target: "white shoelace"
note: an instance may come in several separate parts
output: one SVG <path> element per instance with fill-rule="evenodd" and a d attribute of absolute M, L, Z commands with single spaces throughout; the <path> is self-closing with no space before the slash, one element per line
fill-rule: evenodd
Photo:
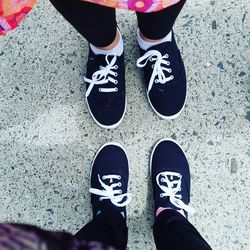
<path fill-rule="evenodd" d="M 107 63 L 106 67 L 100 66 L 100 69 L 93 74 L 91 79 L 84 77 L 84 79 L 87 83 L 91 83 L 90 84 L 86 92 L 86 97 L 88 97 L 91 91 L 95 85 L 101 85 L 105 84 L 109 82 L 116 84 L 118 83 L 112 76 L 116 77 L 118 75 L 114 70 L 118 69 L 118 65 L 115 64 L 117 59 L 117 56 L 115 55 L 106 55 L 105 59 Z M 111 92 L 117 92 L 118 90 L 118 88 L 116 87 L 114 88 L 99 88 L 99 91 L 108 93 Z M 110 61 L 109 62 L 109 57 L 112 56 L 113 56 L 112 60 Z"/>
<path fill-rule="evenodd" d="M 157 184 L 163 192 L 163 193 L 160 194 L 160 198 L 164 197 L 169 196 L 170 202 L 175 206 L 186 211 L 187 212 L 192 214 L 196 211 L 191 207 L 187 205 L 181 200 L 182 196 L 176 192 L 182 191 L 181 190 L 181 183 L 182 175 L 178 173 L 174 172 L 166 171 L 160 173 L 156 176 L 156 180 Z M 163 185 L 163 183 L 165 184 L 167 185 Z"/>
<path fill-rule="evenodd" d="M 126 193 L 122 194 L 122 190 L 120 189 L 114 190 L 114 188 L 119 187 L 121 187 L 121 182 L 115 183 L 114 184 L 114 180 L 120 180 L 121 178 L 121 176 L 117 175 L 103 175 L 101 180 L 100 175 L 98 175 L 98 178 L 101 185 L 104 189 L 105 190 L 102 190 L 94 188 L 90 188 L 90 192 L 99 196 L 100 196 L 99 200 L 110 199 L 110 200 L 115 206 L 119 207 L 123 207 L 130 203 L 131 199 L 131 195 L 130 193 Z M 108 179 L 110 180 L 110 185 L 106 185 L 102 180 L 105 180 Z M 121 203 L 121 201 L 125 198 L 123 197 L 127 197 L 125 201 Z"/>
<path fill-rule="evenodd" d="M 137 60 L 137 66 L 141 68 L 146 66 L 146 65 L 148 61 L 149 60 L 156 63 L 152 65 L 153 69 L 148 88 L 148 92 L 150 91 L 154 83 L 157 83 L 164 84 L 174 79 L 173 75 L 168 76 L 170 77 L 165 77 L 164 71 L 168 72 L 170 75 L 172 71 L 172 69 L 168 67 L 163 67 L 165 66 L 169 66 L 170 62 L 167 60 L 169 56 L 168 54 L 162 55 L 159 51 L 155 50 L 150 50 L 147 52 L 141 57 Z M 155 78 L 157 77 L 158 79 Z"/>

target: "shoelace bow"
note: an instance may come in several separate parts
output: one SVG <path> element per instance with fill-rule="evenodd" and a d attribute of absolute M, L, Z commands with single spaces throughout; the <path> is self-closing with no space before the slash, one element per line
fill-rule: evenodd
<path fill-rule="evenodd" d="M 101 85 L 105 84 L 109 82 L 116 84 L 118 83 L 112 76 L 116 77 L 118 75 L 114 70 L 118 69 L 118 65 L 115 64 L 117 59 L 117 56 L 115 55 L 106 55 L 105 59 L 107 64 L 105 67 L 101 66 L 100 67 L 98 71 L 97 71 L 92 75 L 92 79 L 85 77 L 84 78 L 85 81 L 90 84 L 86 92 L 86 97 L 88 97 L 91 91 L 95 85 Z M 102 92 L 114 92 L 118 91 L 118 90 L 117 86 L 116 88 L 99 88 L 99 91 Z M 110 57 L 113 56 L 112 60 L 110 61 L 109 62 L 109 57 Z"/>
<path fill-rule="evenodd" d="M 115 189 L 113 188 L 120 187 L 122 184 L 120 182 L 116 183 L 113 182 L 113 180 L 120 180 L 121 178 L 121 176 L 117 175 L 104 175 L 102 178 L 103 180 L 108 179 L 110 179 L 112 184 L 108 185 L 106 185 L 101 179 L 99 174 L 98 177 L 98 178 L 101 185 L 104 189 L 105 190 L 102 190 L 94 188 L 90 188 L 90 192 L 99 196 L 100 196 L 99 200 L 110 199 L 110 200 L 115 206 L 119 207 L 123 207 L 130 203 L 131 199 L 132 198 L 130 193 L 126 193 L 122 194 L 122 190 L 120 189 L 113 190 Z M 121 203 L 124 197 L 128 197 L 127 198 L 125 201 Z"/>
<path fill-rule="evenodd" d="M 155 50 L 150 50 L 147 52 L 141 57 L 137 60 L 137 66 L 141 68 L 146 66 L 148 62 L 148 60 L 156 63 L 152 65 L 153 69 L 148 88 L 148 92 L 150 91 L 155 81 L 155 83 L 157 83 L 164 84 L 174 79 L 174 78 L 173 74 L 168 77 L 165 76 L 164 71 L 168 72 L 170 74 L 172 71 L 172 69 L 168 67 L 163 67 L 166 66 L 170 66 L 170 62 L 166 59 L 170 58 L 168 54 L 162 55 L 159 51 Z M 158 77 L 158 79 L 154 78 Z"/>
<path fill-rule="evenodd" d="M 195 210 L 191 207 L 187 205 L 181 200 L 182 196 L 180 194 L 176 194 L 181 190 L 181 183 L 182 175 L 178 173 L 166 171 L 167 172 L 163 172 L 159 173 L 156 177 L 156 180 L 157 184 L 163 192 L 163 193 L 160 194 L 160 198 L 166 197 L 169 196 L 170 202 L 175 206 L 186 211 L 187 212 L 193 214 L 195 213 Z M 169 180 L 174 178 L 173 177 L 177 177 L 177 179 L 173 180 Z M 167 184 L 165 185 L 167 186 L 160 184 L 161 183 L 159 182 Z"/>

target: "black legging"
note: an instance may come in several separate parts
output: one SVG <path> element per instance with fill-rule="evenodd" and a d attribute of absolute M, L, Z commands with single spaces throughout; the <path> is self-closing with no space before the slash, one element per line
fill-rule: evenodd
<path fill-rule="evenodd" d="M 103 211 L 86 225 L 74 236 L 65 232 L 53 232 L 45 231 L 33 226 L 20 225 L 0 224 L 0 249 L 28 249 L 39 250 L 42 245 L 45 249 L 52 250 L 67 250 L 100 249 L 110 249 L 125 250 L 127 245 L 128 233 L 128 229 L 124 218 L 118 211 Z M 157 250 L 212 250 L 208 244 L 190 222 L 177 212 L 173 210 L 165 210 L 157 216 L 154 226 L 154 237 Z M 135 249 L 139 247 L 131 243 L 131 249 Z M 113 246 L 108 248 L 103 246 Z"/>
<path fill-rule="evenodd" d="M 99 47 L 104 47 L 109 45 L 115 40 L 117 26 L 115 9 L 79 0 L 50 0 L 55 7 L 74 28 L 90 43 Z M 186 1 L 187 0 L 181 0 L 180 2 L 170 7 L 160 11 L 151 13 L 142 13 L 136 12 L 139 28 L 144 36 L 150 39 L 160 39 L 166 36 L 172 29 L 176 19 Z"/>
<path fill-rule="evenodd" d="M 213 250 L 191 223 L 178 212 L 173 210 L 166 210 L 161 212 L 155 221 L 153 229 L 154 237 L 157 250 Z M 96 241 L 104 243 L 104 244 L 113 246 L 120 250 L 126 249 L 128 234 L 128 230 L 124 218 L 119 214 L 110 211 L 97 216 L 89 223 L 82 228 L 75 236 L 78 240 L 84 239 L 90 241 Z"/>

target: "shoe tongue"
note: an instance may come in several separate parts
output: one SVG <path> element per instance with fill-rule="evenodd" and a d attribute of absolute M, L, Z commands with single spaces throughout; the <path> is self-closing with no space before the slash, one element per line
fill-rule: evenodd
<path fill-rule="evenodd" d="M 89 60 L 94 62 L 95 61 L 99 61 L 100 63 L 100 65 L 105 66 L 107 63 L 105 57 L 106 59 L 106 55 L 104 54 L 97 54 L 99 55 L 94 54 L 94 53 L 91 49 L 90 47 L 90 49 Z"/>
<path fill-rule="evenodd" d="M 106 66 L 107 64 L 105 57 L 106 59 L 106 55 L 100 54 L 99 55 L 95 55 L 95 60 L 100 62 L 101 67 L 102 66 Z"/>
<path fill-rule="evenodd" d="M 100 66 L 105 67 L 107 66 L 107 63 L 105 59 L 105 55 L 90 55 L 88 62 L 88 66 L 89 65 L 91 69 L 92 67 L 93 72 L 95 72 L 99 70 L 100 70 Z"/>

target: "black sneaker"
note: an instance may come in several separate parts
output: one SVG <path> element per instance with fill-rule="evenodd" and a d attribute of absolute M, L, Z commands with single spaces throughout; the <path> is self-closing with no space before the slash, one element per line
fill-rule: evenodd
<path fill-rule="evenodd" d="M 102 127 L 110 129 L 115 128 L 120 124 L 125 114 L 126 99 L 125 94 L 125 76 L 124 53 L 120 56 L 112 55 L 95 55 L 89 47 L 89 54 L 87 66 L 87 71 L 86 76 L 84 79 L 86 83 L 86 101 L 91 115 L 97 124 Z"/>
<path fill-rule="evenodd" d="M 154 147 L 151 156 L 151 161 L 150 161 L 152 177 L 153 192 L 155 204 L 155 212 L 160 207 L 165 207 L 171 208 L 175 210 L 183 209 L 185 213 L 194 213 L 194 209 L 189 206 L 188 205 L 190 201 L 190 178 L 189 165 L 185 154 L 181 148 L 177 143 L 172 140 L 163 139 L 158 142 Z"/>
<path fill-rule="evenodd" d="M 187 88 L 186 85 L 186 75 L 184 66 L 182 58 L 174 37 L 174 36 L 172 31 L 172 42 L 164 42 L 149 48 L 147 51 L 140 49 L 141 57 L 137 61 L 137 67 L 144 67 L 144 72 L 146 88 L 146 92 L 148 100 L 152 108 L 157 115 L 164 119 L 173 119 L 179 116 L 183 109 L 185 105 Z"/>
<path fill-rule="evenodd" d="M 131 195 L 127 191 L 129 173 L 128 166 L 128 159 L 126 154 L 123 148 L 119 144 L 115 143 L 107 143 L 100 148 L 96 155 L 92 166 L 91 179 L 91 186 L 90 190 L 91 196 L 91 202 L 93 210 L 93 215 L 95 216 L 104 211 L 116 211 L 121 212 L 126 219 L 126 206 L 131 200 Z"/>

